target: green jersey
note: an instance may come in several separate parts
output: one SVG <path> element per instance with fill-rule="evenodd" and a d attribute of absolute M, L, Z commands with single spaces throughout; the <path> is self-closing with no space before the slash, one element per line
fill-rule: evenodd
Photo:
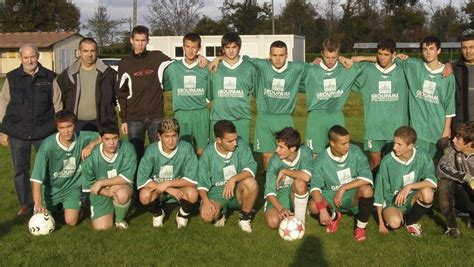
<path fill-rule="evenodd" d="M 269 195 L 277 196 L 276 183 L 279 171 L 282 169 L 297 170 L 306 172 L 307 174 L 311 176 L 312 162 L 312 153 L 311 149 L 306 146 L 302 145 L 298 151 L 297 157 L 291 162 L 285 160 L 281 160 L 275 153 L 272 157 L 269 162 L 268 169 L 266 176 L 266 181 L 264 195 L 266 199 Z M 280 182 L 280 190 L 284 188 L 289 188 L 293 185 L 294 178 L 287 176 Z"/>
<path fill-rule="evenodd" d="M 137 166 L 136 152 L 132 144 L 126 141 L 120 140 L 116 151 L 112 158 L 107 157 L 103 152 L 103 144 L 101 144 L 95 148 L 91 155 L 84 161 L 82 168 L 82 188 L 84 192 L 90 192 L 90 187 L 97 181 L 119 176 L 130 184 L 133 184 L 135 174 Z"/>
<path fill-rule="evenodd" d="M 285 65 L 279 69 L 275 68 L 270 61 L 259 59 L 250 59 L 244 56 L 244 60 L 248 60 L 253 63 L 259 72 L 258 83 L 258 88 L 255 93 L 258 112 L 262 112 L 272 114 L 293 114 L 295 107 L 297 94 L 300 88 L 301 82 L 305 74 L 305 64 L 300 62 L 290 62 L 286 61 Z"/>
<path fill-rule="evenodd" d="M 341 111 L 346 101 L 352 86 L 356 78 L 367 64 L 365 63 L 354 63 L 350 69 L 346 69 L 337 61 L 334 67 L 330 69 L 322 62 L 320 64 L 310 65 L 307 69 L 307 73 L 303 81 L 301 90 L 306 93 L 306 103 L 308 111 L 317 110 L 324 110 L 330 112 Z"/>
<path fill-rule="evenodd" d="M 311 184 L 311 191 L 317 190 L 321 192 L 326 191 L 331 191 L 336 192 L 340 187 L 340 186 L 351 182 L 356 179 L 360 179 L 368 181 L 369 183 L 373 185 L 373 177 L 367 158 L 359 147 L 351 143 L 348 153 L 340 157 L 333 155 L 329 147 L 321 152 L 313 163 L 313 170 Z"/>
<path fill-rule="evenodd" d="M 365 140 L 392 140 L 394 131 L 401 126 L 408 125 L 408 97 L 409 91 L 403 68 L 395 64 L 386 69 L 384 69 L 376 63 L 368 65 L 356 80 L 354 85 L 353 90 L 358 91 L 362 94 L 364 105 L 364 110 Z"/>
<path fill-rule="evenodd" d="M 173 111 L 182 110 L 192 110 L 205 108 L 207 107 L 207 103 L 209 80 L 209 72 L 207 68 L 200 68 L 197 61 L 191 64 L 187 64 L 184 59 L 172 62 L 165 70 L 163 81 L 165 91 L 172 91 L 172 99 Z"/>
<path fill-rule="evenodd" d="M 254 159 L 250 148 L 248 144 L 239 137 L 236 149 L 232 152 L 228 152 L 227 154 L 223 154 L 218 151 L 216 146 L 216 142 L 209 144 L 205 149 L 199 160 L 199 173 L 198 190 L 210 191 L 214 189 L 222 189 L 230 178 L 243 171 L 249 171 L 255 177 L 257 169 L 257 164 Z"/>
<path fill-rule="evenodd" d="M 436 186 L 438 181 L 435 175 L 434 165 L 431 157 L 428 153 L 420 149 L 414 148 L 414 152 L 412 158 L 407 161 L 404 161 L 399 158 L 392 152 L 384 157 L 382 161 L 377 175 L 374 196 L 374 205 L 384 207 L 388 204 L 393 204 L 396 196 L 401 189 L 408 184 L 412 183 L 416 183 L 424 180 L 428 180 Z"/>
<path fill-rule="evenodd" d="M 80 133 L 74 136 L 74 140 L 69 147 L 64 146 L 59 140 L 59 133 L 53 134 L 44 140 L 36 156 L 33 170 L 30 181 L 42 184 L 43 195 L 47 198 L 53 198 L 64 196 L 68 194 L 73 189 L 81 187 L 81 151 L 90 143 L 98 138 L 98 134 L 94 132 L 81 131 Z"/>
<path fill-rule="evenodd" d="M 213 102 L 210 119 L 216 121 L 225 119 L 228 120 L 251 119 L 250 104 L 250 97 L 253 92 L 254 91 L 257 79 L 255 67 L 248 61 L 243 61 L 241 57 L 238 62 L 232 66 L 223 61 L 219 64 L 218 71 L 211 74 L 210 81 L 210 86 L 211 92 L 210 97 Z"/>
<path fill-rule="evenodd" d="M 162 145 L 161 141 L 156 142 L 148 146 L 143 157 L 140 162 L 137 175 L 137 189 L 140 189 L 150 182 L 155 181 L 160 182 L 179 179 L 183 179 L 194 184 L 197 184 L 198 166 L 198 162 L 192 145 L 185 141 L 180 140 L 175 149 L 169 154 L 164 151 Z"/>
<path fill-rule="evenodd" d="M 422 60 L 411 58 L 405 61 L 397 59 L 395 63 L 400 64 L 404 67 L 405 73 L 410 89 L 409 101 L 410 123 L 417 133 L 419 139 L 433 143 L 437 143 L 444 130 L 445 121 L 446 117 L 455 117 L 455 77 L 452 75 L 443 79 L 441 74 L 445 67 L 435 70 L 431 70 Z"/>

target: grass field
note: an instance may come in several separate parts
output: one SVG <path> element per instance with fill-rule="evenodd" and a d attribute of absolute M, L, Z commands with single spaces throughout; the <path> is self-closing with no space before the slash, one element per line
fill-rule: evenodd
<path fill-rule="evenodd" d="M 404 228 L 384 236 L 378 233 L 376 221 L 371 217 L 367 230 L 367 240 L 360 244 L 353 240 L 353 216 L 344 216 L 338 232 L 330 235 L 325 233 L 325 228 L 320 226 L 314 218 L 307 217 L 305 237 L 301 241 L 287 242 L 280 238 L 277 232 L 269 229 L 265 226 L 262 209 L 263 201 L 261 197 L 257 204 L 259 210 L 253 223 L 253 234 L 247 234 L 241 231 L 237 225 L 237 213 L 232 214 L 224 228 L 216 228 L 203 222 L 196 216 L 192 217 L 189 226 L 184 229 L 177 230 L 174 220 L 176 209 L 167 212 L 168 216 L 162 229 L 154 229 L 151 225 L 151 216 L 138 207 L 129 217 L 130 230 L 122 231 L 115 229 L 103 232 L 92 231 L 90 219 L 84 219 L 76 227 L 70 227 L 61 223 L 61 218 L 57 218 L 57 230 L 49 236 L 33 237 L 26 228 L 29 217 L 16 218 L 18 205 L 12 179 L 13 174 L 9 149 L 0 146 L 0 180 L 4 186 L 0 188 L 2 199 L 0 203 L 0 266 L 24 265 L 55 266 L 100 265 L 134 265 L 231 266 L 378 266 L 474 266 L 474 231 L 467 230 L 465 221 L 459 220 L 463 238 L 459 240 L 452 240 L 443 234 L 444 228 L 441 216 L 437 210 L 431 215 L 420 220 L 425 234 L 423 238 L 415 238 L 408 235 Z M 353 137 L 354 141 L 360 144 L 363 138 L 363 114 L 360 96 L 352 93 L 345 107 L 346 125 Z M 304 96 L 300 95 L 295 118 L 296 126 L 304 132 L 305 125 L 304 110 Z M 260 167 L 257 178 L 261 186 L 264 181 Z M 261 167 L 261 158 L 257 153 L 255 157 Z M 167 105 L 167 115 L 171 114 Z"/>

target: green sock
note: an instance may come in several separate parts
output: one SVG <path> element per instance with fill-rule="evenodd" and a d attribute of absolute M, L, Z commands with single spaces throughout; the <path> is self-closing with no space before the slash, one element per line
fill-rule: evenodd
<path fill-rule="evenodd" d="M 119 204 L 115 202 L 113 202 L 115 214 L 115 219 L 116 223 L 124 222 L 128 211 L 131 204 L 131 200 L 124 204 Z"/>

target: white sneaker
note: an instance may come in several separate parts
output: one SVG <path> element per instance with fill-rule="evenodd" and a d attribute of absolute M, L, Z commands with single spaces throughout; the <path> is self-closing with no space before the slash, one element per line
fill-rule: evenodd
<path fill-rule="evenodd" d="M 226 220 L 225 216 L 222 216 L 222 218 L 215 222 L 214 225 L 216 227 L 223 227 L 225 224 Z"/>
<path fill-rule="evenodd" d="M 129 226 L 127 222 L 123 221 L 124 222 L 116 222 L 115 224 L 116 228 L 125 230 L 128 229 Z"/>
<path fill-rule="evenodd" d="M 189 219 L 187 218 L 183 218 L 185 217 L 178 216 L 179 212 L 176 215 L 176 219 L 177 227 L 178 229 L 183 228 L 187 226 L 188 222 Z"/>
<path fill-rule="evenodd" d="M 163 227 L 163 222 L 165 215 L 164 211 L 162 209 L 162 214 L 158 216 L 153 216 L 153 227 L 154 227 L 158 228 Z"/>
<path fill-rule="evenodd" d="M 417 237 L 421 237 L 422 235 L 422 229 L 420 224 L 414 223 L 416 224 L 406 225 L 406 227 L 409 233 L 413 236 Z"/>
<path fill-rule="evenodd" d="M 239 220 L 238 225 L 239 223 L 240 228 L 245 232 L 248 233 L 252 233 L 251 220 Z"/>

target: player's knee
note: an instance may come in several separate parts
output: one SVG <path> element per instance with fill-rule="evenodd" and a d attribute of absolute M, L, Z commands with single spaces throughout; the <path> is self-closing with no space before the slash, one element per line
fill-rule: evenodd
<path fill-rule="evenodd" d="M 432 203 L 434 198 L 434 191 L 430 188 L 422 188 L 421 190 L 420 188 L 421 197 L 421 201 L 423 201 L 425 203 Z"/>
<path fill-rule="evenodd" d="M 359 187 L 360 196 L 364 198 L 369 198 L 373 196 L 373 189 L 371 185 L 363 185 Z"/>
<path fill-rule="evenodd" d="M 293 182 L 294 186 L 294 193 L 298 194 L 299 195 L 305 195 L 308 191 L 308 186 L 306 182 L 301 180 L 296 180 Z"/>
<path fill-rule="evenodd" d="M 146 205 L 150 204 L 151 200 L 151 192 L 147 189 L 141 189 L 139 192 L 139 199 L 141 204 Z"/>
<path fill-rule="evenodd" d="M 112 224 L 104 224 L 94 225 L 93 223 L 93 230 L 99 231 L 108 230 L 112 228 Z"/>
<path fill-rule="evenodd" d="M 125 189 L 117 191 L 116 195 L 114 197 L 114 201 L 117 203 L 122 205 L 127 203 L 130 201 L 131 197 L 131 192 Z"/>
<path fill-rule="evenodd" d="M 265 216 L 266 218 L 266 222 L 269 228 L 273 229 L 277 229 L 279 227 L 280 221 L 279 217 L 277 216 L 273 216 L 269 215 L 271 216 Z"/>
<path fill-rule="evenodd" d="M 78 218 L 76 217 L 70 217 L 66 216 L 65 219 L 65 223 L 70 226 L 74 226 L 77 225 L 78 221 Z"/>
<path fill-rule="evenodd" d="M 319 213 L 319 210 L 317 209 L 316 204 L 313 200 L 310 200 L 308 203 L 308 208 L 311 214 L 316 215 L 320 214 Z"/>
<path fill-rule="evenodd" d="M 253 178 L 248 178 L 242 181 L 241 180 L 241 185 L 244 192 L 249 192 L 247 193 L 253 192 L 257 192 L 258 188 L 258 185 L 255 179 Z"/>
<path fill-rule="evenodd" d="M 192 203 L 196 203 L 199 197 L 198 192 L 194 186 L 188 186 L 190 187 L 186 187 L 183 191 L 184 195 L 184 198 L 188 201 Z"/>

